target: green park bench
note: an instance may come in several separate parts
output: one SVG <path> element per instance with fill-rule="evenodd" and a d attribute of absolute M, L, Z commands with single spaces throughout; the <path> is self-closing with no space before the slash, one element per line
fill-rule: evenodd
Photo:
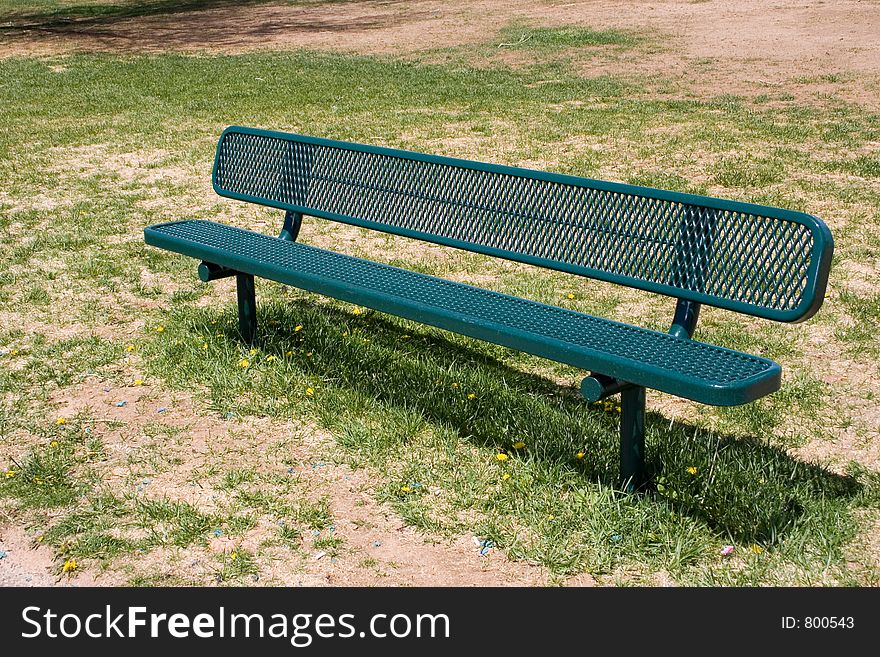
<path fill-rule="evenodd" d="M 645 484 L 644 449 L 645 388 L 651 388 L 705 404 L 727 406 L 746 404 L 780 389 L 782 368 L 772 360 L 691 339 L 703 304 L 776 321 L 799 322 L 815 314 L 823 302 L 833 250 L 832 236 L 821 219 L 802 213 L 745 203 L 332 140 L 232 126 L 220 137 L 213 169 L 213 188 L 222 196 L 285 210 L 282 232 L 276 237 L 205 220 L 174 221 L 145 228 L 146 243 L 201 260 L 198 271 L 204 282 L 235 275 L 241 338 L 252 343 L 256 330 L 255 276 L 286 284 L 588 370 L 580 391 L 590 401 L 621 394 L 621 484 L 629 492 Z M 666 333 L 593 316 L 330 251 L 296 242 L 303 214 L 601 280 L 677 299 L 670 330 Z"/>

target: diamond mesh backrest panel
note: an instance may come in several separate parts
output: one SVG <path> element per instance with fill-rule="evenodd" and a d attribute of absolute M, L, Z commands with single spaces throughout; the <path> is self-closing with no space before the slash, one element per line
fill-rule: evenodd
<path fill-rule="evenodd" d="M 826 225 L 810 215 L 752 205 L 527 170 L 245 128 L 229 128 L 220 139 L 214 171 L 214 188 L 222 195 L 554 268 L 782 321 L 796 321 L 812 315 L 822 303 L 832 245 Z"/>

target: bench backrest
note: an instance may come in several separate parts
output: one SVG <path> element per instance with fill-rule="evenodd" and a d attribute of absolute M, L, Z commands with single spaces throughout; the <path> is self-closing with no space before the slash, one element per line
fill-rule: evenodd
<path fill-rule="evenodd" d="M 830 230 L 817 217 L 793 211 L 570 176 L 257 129 L 229 127 L 219 139 L 212 184 L 220 195 L 568 272 L 780 321 L 802 321 L 816 312 L 823 301 L 833 246 Z"/>

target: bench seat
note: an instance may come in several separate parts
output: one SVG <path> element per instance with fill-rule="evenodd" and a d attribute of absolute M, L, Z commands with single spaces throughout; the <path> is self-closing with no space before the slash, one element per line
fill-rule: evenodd
<path fill-rule="evenodd" d="M 720 347 L 475 287 L 210 221 L 188 220 L 154 225 L 145 229 L 146 243 L 234 270 L 315 292 L 589 370 L 707 404 L 726 406 L 745 404 L 780 388 L 781 368 L 770 360 Z"/>

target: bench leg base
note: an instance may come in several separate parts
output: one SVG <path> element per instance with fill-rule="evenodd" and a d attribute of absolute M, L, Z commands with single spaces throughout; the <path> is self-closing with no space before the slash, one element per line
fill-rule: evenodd
<path fill-rule="evenodd" d="M 246 344 L 252 344 L 256 333 L 256 312 L 255 289 L 254 276 L 249 274 L 236 273 L 239 330 L 241 338 Z"/>
<path fill-rule="evenodd" d="M 645 441 L 644 421 L 645 409 L 645 387 L 635 386 L 621 391 L 621 424 L 620 428 L 621 450 L 620 468 L 621 472 L 621 486 L 623 490 L 629 493 L 635 492 L 644 485 L 646 479 L 644 455 Z"/>

